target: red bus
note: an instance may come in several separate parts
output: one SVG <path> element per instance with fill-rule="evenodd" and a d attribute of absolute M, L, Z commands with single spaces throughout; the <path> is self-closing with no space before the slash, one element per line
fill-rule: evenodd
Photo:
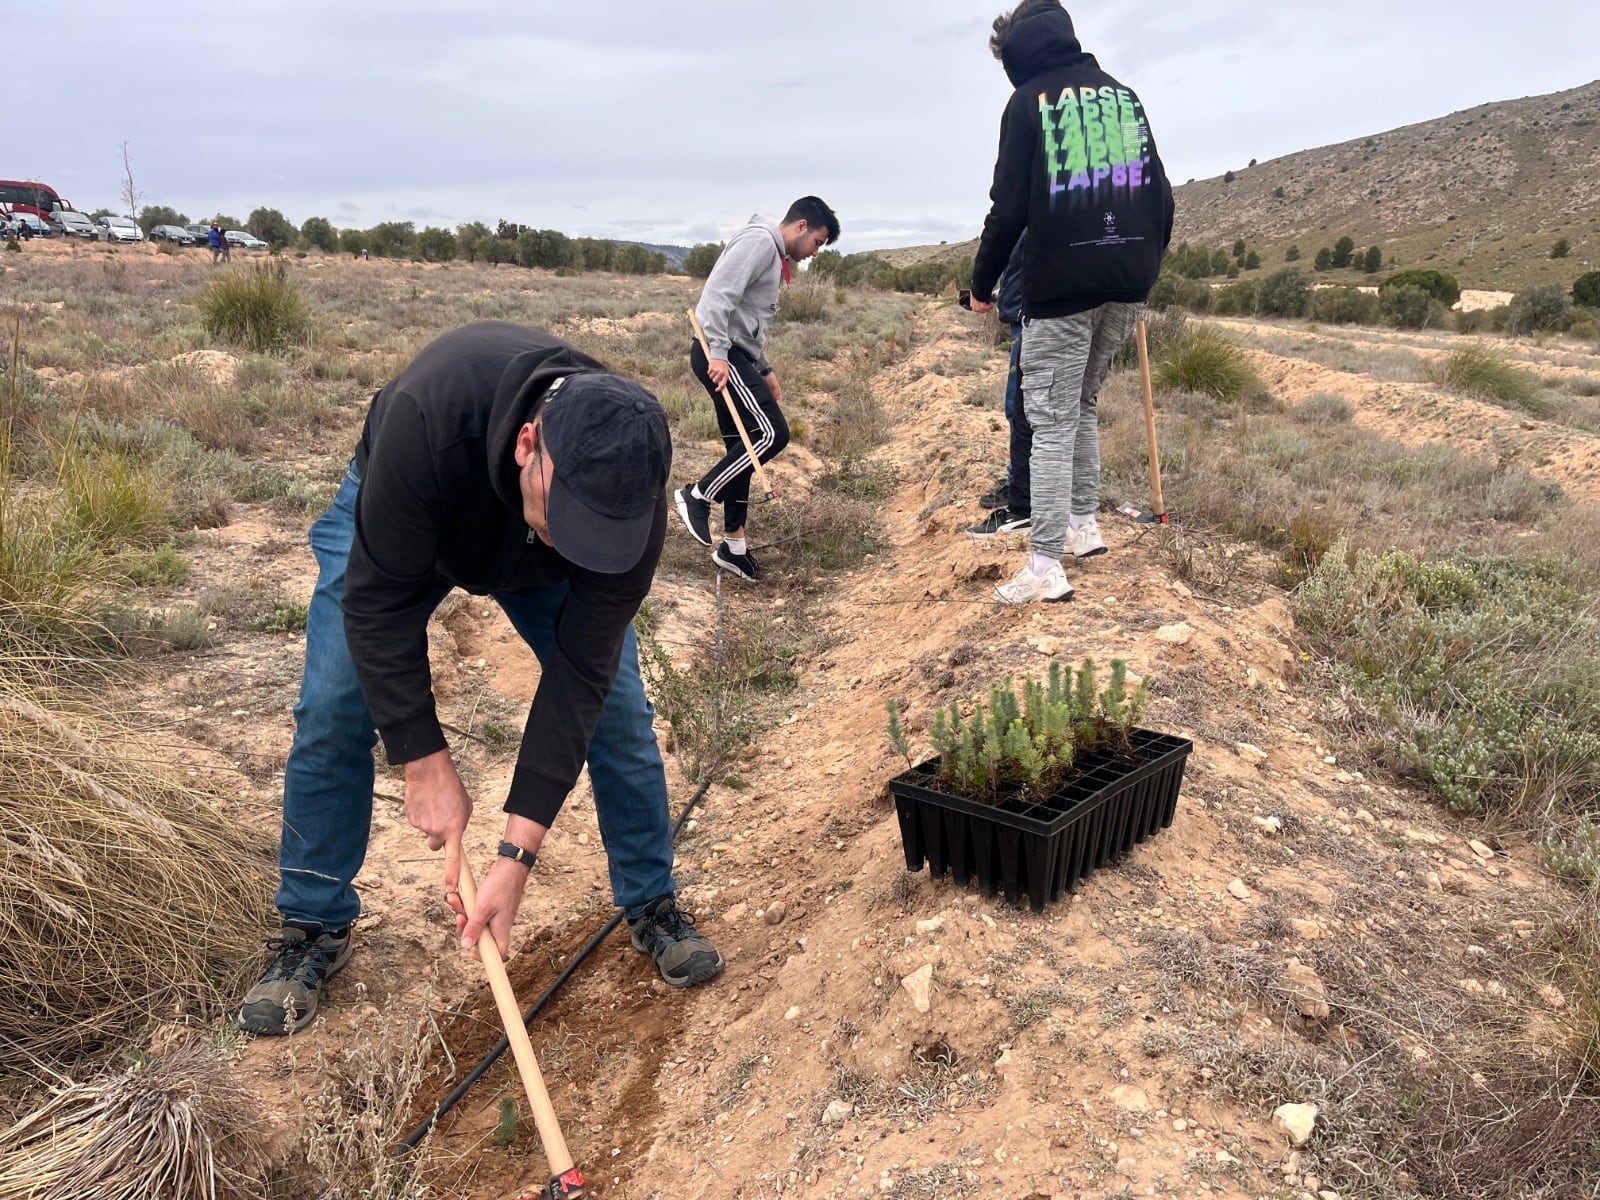
<path fill-rule="evenodd" d="M 62 199 L 56 191 L 47 184 L 31 181 L 0 180 L 0 212 L 32 213 L 42 221 L 47 220 L 53 211 L 72 208 L 70 202 Z"/>

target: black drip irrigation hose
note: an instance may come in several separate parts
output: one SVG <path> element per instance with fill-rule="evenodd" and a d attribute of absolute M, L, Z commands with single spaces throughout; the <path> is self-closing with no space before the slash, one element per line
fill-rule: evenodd
<path fill-rule="evenodd" d="M 503 1035 L 498 1042 L 439 1105 L 410 1132 L 393 1153 L 399 1157 L 414 1149 L 435 1123 L 458 1103 L 478 1080 L 509 1047 L 509 1039 Z M 548 1002 L 589 955 L 620 923 L 624 914 L 620 909 L 595 933 L 544 992 L 522 1015 L 524 1027 L 530 1024 Z M 670 837 L 674 843 L 686 819 L 712 785 L 709 775 L 687 802 L 673 824 Z"/>

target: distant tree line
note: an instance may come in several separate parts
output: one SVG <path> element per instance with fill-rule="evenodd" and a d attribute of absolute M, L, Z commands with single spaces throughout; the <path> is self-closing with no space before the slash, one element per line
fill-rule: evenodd
<path fill-rule="evenodd" d="M 590 237 L 571 237 L 559 231 L 533 228 L 501 219 L 493 229 L 481 222 L 470 222 L 453 229 L 430 226 L 418 230 L 413 222 L 382 222 L 369 228 L 336 228 L 327 218 L 312 216 L 297 228 L 278 210 L 264 207 L 253 210 L 245 222 L 224 214 L 201 218 L 198 223 L 210 224 L 213 220 L 224 229 L 243 229 L 267 242 L 273 251 L 297 250 L 358 255 L 364 250 L 371 257 L 433 262 L 464 261 L 513 264 L 571 273 L 595 269 L 630 274 L 656 274 L 668 271 L 666 254 L 632 242 Z M 147 235 L 157 225 L 183 226 L 192 223 L 188 215 L 162 204 L 142 208 L 138 222 Z M 721 247 L 712 245 L 706 274 Z M 108 210 L 90 216 L 110 215 Z"/>

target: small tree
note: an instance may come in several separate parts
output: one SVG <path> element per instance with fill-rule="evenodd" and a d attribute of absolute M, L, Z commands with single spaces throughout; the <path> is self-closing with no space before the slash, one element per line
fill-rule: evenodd
<path fill-rule="evenodd" d="M 1295 262 L 1300 259 L 1301 253 L 1298 245 L 1292 245 L 1285 251 L 1284 262 Z"/>
<path fill-rule="evenodd" d="M 1550 252 L 1551 259 L 1558 259 L 1567 257 L 1570 249 L 1569 240 L 1565 237 L 1561 237 L 1553 245 Z"/>
<path fill-rule="evenodd" d="M 348 228 L 338 231 L 338 247 L 341 252 L 359 256 L 360 252 L 368 246 L 368 236 L 366 231 L 353 228 Z"/>
<path fill-rule="evenodd" d="M 1272 194 L 1276 199 L 1283 199 L 1285 195 L 1285 189 L 1280 185 L 1275 187 Z"/>
<path fill-rule="evenodd" d="M 1332 265 L 1332 252 L 1328 247 L 1323 247 L 1318 250 L 1314 259 L 1314 269 L 1318 271 L 1325 271 L 1330 269 Z"/>
<path fill-rule="evenodd" d="M 1574 303 L 1587 307 L 1600 308 L 1600 271 L 1592 271 L 1580 276 L 1572 285 L 1572 298 Z"/>
<path fill-rule="evenodd" d="M 1350 266 L 1355 253 L 1355 244 L 1352 238 L 1348 236 L 1342 236 L 1336 242 L 1332 253 L 1331 264 L 1334 269 L 1342 269 Z"/>
<path fill-rule="evenodd" d="M 484 257 L 485 244 L 494 236 L 492 232 L 484 222 L 475 221 L 463 224 L 457 228 L 457 240 L 460 253 L 469 262 L 475 262 Z"/>
<path fill-rule="evenodd" d="M 310 217 L 300 227 L 300 235 L 305 244 L 328 253 L 335 253 L 338 248 L 338 237 L 330 222 L 322 217 Z"/>
<path fill-rule="evenodd" d="M 1509 331 L 1516 333 L 1542 332 L 1564 328 L 1571 316 L 1572 301 L 1566 291 L 1558 285 L 1546 285 L 1527 289 L 1517 294 L 1511 302 L 1508 323 Z"/>
<path fill-rule="evenodd" d="M 1257 270 L 1261 265 L 1260 255 L 1256 251 L 1252 250 L 1245 255 L 1244 264 L 1244 269 L 1249 270 Z"/>
<path fill-rule="evenodd" d="M 1226 171 L 1223 179 L 1224 183 L 1230 183 L 1234 182 L 1236 177 L 1233 171 L 1231 170 Z"/>
<path fill-rule="evenodd" d="M 1391 275 L 1380 284 L 1380 292 L 1385 292 L 1394 288 L 1405 286 L 1419 287 L 1447 308 L 1454 305 L 1460 298 L 1461 291 L 1458 281 L 1448 273 L 1431 269 L 1413 268 Z"/>
<path fill-rule="evenodd" d="M 722 243 L 702 243 L 694 246 L 685 257 L 682 264 L 684 270 L 689 276 L 702 279 L 708 277 L 723 248 Z M 821 268 L 825 265 L 819 262 L 813 265 L 813 271 Z M 833 254 L 836 261 L 840 256 L 835 252 L 823 252 Z M 822 275 L 828 274 L 825 268 Z"/>
<path fill-rule="evenodd" d="M 1230 261 L 1228 254 L 1219 248 L 1210 255 L 1210 266 L 1212 274 L 1220 274 L 1225 273 Z"/>
<path fill-rule="evenodd" d="M 1242 257 L 1246 252 L 1246 245 L 1244 240 L 1241 238 L 1236 240 L 1233 245 L 1232 254 L 1235 259 Z"/>
<path fill-rule="evenodd" d="M 1304 315 L 1310 293 L 1309 282 L 1299 268 L 1285 267 L 1275 272 L 1260 284 L 1257 296 L 1258 310 L 1264 314 L 1296 317 Z"/>
<path fill-rule="evenodd" d="M 121 156 L 123 167 L 123 181 L 121 191 L 121 197 L 126 214 L 130 219 L 138 220 L 144 194 L 136 188 L 131 165 L 131 157 L 128 140 L 121 143 Z"/>
<path fill-rule="evenodd" d="M 1365 273 L 1374 274 L 1380 270 L 1382 265 L 1382 252 L 1380 247 L 1374 245 L 1367 250 L 1362 261 L 1362 266 Z"/>
<path fill-rule="evenodd" d="M 416 250 L 424 262 L 448 262 L 456 258 L 459 247 L 457 235 L 449 230 L 437 227 L 426 227 L 417 235 Z"/>
<path fill-rule="evenodd" d="M 181 227 L 189 223 L 186 215 L 170 207 L 162 205 L 149 205 L 142 210 L 138 218 L 138 223 L 147 237 L 156 225 L 172 225 Z"/>
<path fill-rule="evenodd" d="M 247 231 L 270 244 L 273 248 L 280 249 L 289 245 L 294 241 L 296 234 L 295 228 L 279 210 L 268 208 L 258 208 L 253 210 L 246 224 Z"/>

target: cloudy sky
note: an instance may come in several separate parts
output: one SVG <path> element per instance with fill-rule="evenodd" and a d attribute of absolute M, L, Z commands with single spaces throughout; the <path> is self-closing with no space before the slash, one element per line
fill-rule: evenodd
<path fill-rule="evenodd" d="M 797 5 L 649 0 L 351 0 L 137 5 L 88 0 L 14 19 L 22 0 L 0 0 L 0 48 L 6 79 L 0 177 L 45 180 L 81 209 L 120 208 L 122 141 L 146 203 L 169 204 L 196 218 L 275 206 L 297 224 L 317 214 L 342 227 L 395 219 L 447 226 L 503 218 L 578 234 L 686 244 L 723 237 L 756 209 L 778 214 L 795 195 L 817 192 L 841 214 L 844 251 L 973 237 L 982 222 L 1007 81 L 985 46 L 989 22 L 1007 0 L 815 0 Z M 1574 0 L 1484 3 L 1480 0 L 1238 0 L 1225 6 L 1165 0 L 1068 5 L 1085 48 L 1142 96 L 1174 183 L 1494 101 L 1576 87 L 1600 73 L 1600 5 Z"/>

